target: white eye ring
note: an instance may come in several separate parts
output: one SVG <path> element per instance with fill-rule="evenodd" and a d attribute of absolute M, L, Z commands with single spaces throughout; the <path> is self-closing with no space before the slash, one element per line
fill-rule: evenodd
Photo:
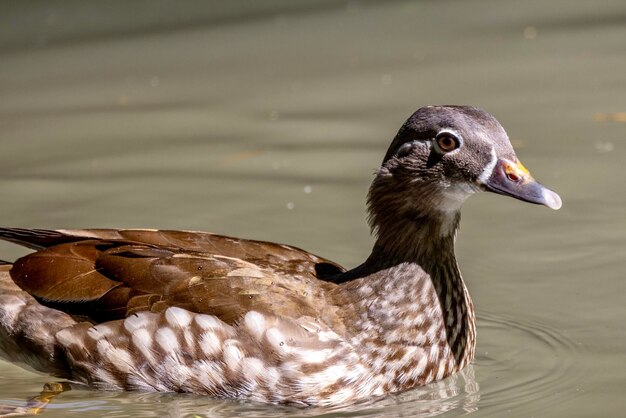
<path fill-rule="evenodd" d="M 461 147 L 463 143 L 462 138 L 457 132 L 449 129 L 446 129 L 439 131 L 433 141 L 433 146 L 436 151 L 441 155 L 448 154 L 452 153 L 456 151 Z"/>

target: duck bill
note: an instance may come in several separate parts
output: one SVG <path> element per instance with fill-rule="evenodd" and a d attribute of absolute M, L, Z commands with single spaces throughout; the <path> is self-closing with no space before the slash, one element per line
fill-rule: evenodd
<path fill-rule="evenodd" d="M 505 159 L 498 159 L 490 176 L 483 182 L 483 186 L 489 191 L 504 195 L 510 196 L 520 200 L 536 204 L 544 205 L 552 209 L 557 210 L 561 207 L 562 203 L 561 199 L 558 194 L 540 184 L 531 176 L 529 172 L 519 161 L 515 162 Z"/>

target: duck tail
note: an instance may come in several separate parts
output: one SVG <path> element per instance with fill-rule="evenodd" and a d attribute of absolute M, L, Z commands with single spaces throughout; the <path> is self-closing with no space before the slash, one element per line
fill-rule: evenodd
<path fill-rule="evenodd" d="M 63 312 L 43 306 L 27 293 L 21 290 L 12 280 L 9 273 L 12 264 L 2 264 L 0 268 L 0 356 L 8 360 L 41 372 L 50 373 L 63 378 L 69 378 L 69 370 L 66 364 L 65 355 L 56 339 L 56 333 L 68 327 L 75 325 L 76 321 Z"/>
<path fill-rule="evenodd" d="M 62 231 L 41 229 L 15 228 L 11 227 L 0 227 L 0 240 L 3 240 L 15 243 L 29 248 L 38 250 L 63 243 L 77 241 L 86 238 L 82 237 L 77 237 Z"/>

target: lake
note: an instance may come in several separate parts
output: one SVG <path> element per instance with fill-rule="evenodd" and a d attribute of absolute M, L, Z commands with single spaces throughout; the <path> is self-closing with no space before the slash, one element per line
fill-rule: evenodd
<path fill-rule="evenodd" d="M 328 410 L 279 407 L 174 394 L 117 393 L 74 390 L 58 395 L 42 414 L 47 417 L 97 416 L 326 417 L 406 416 L 555 417 L 623 416 L 626 405 L 626 172 L 626 3 L 622 1 L 329 1 L 108 1 L 49 1 L 43 2 L 0 2 L 0 223 L 7 226 L 54 228 L 110 227 L 200 230 L 292 244 L 353 268 L 366 258 L 373 242 L 366 223 L 365 196 L 375 171 L 398 128 L 415 109 L 428 104 L 473 104 L 493 113 L 507 130 L 521 160 L 540 182 L 557 191 L 563 199 L 563 209 L 555 211 L 490 194 L 474 196 L 465 204 L 457 248 L 458 260 L 478 313 L 478 352 L 473 366 L 442 382 L 373 402 Z M 0 404 L 21 405 L 52 379 L 0 361 Z M 12 260 L 28 251 L 7 243 L 0 243 L 0 258 Z"/>

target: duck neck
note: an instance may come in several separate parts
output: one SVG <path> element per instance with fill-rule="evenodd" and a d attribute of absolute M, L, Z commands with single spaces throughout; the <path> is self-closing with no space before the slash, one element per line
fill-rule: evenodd
<path fill-rule="evenodd" d="M 475 335 L 475 321 L 472 303 L 458 268 L 454 253 L 454 241 L 460 218 L 459 211 L 448 213 L 416 213 L 400 218 L 374 217 L 375 221 L 394 220 L 386 224 L 378 223 L 375 227 L 378 236 L 371 255 L 362 265 L 344 275 L 345 285 L 356 298 L 355 303 L 360 306 L 361 316 L 366 317 L 359 332 L 372 330 L 372 338 L 382 338 L 386 344 L 396 344 L 426 347 L 439 347 L 441 356 L 446 356 L 448 360 L 453 359 L 455 368 L 460 368 L 473 358 Z"/>
<path fill-rule="evenodd" d="M 460 219 L 460 213 L 457 211 L 449 213 L 409 213 L 402 218 L 380 224 L 375 227 L 377 238 L 371 253 L 364 265 L 373 268 L 384 268 L 403 263 L 416 263 L 424 268 L 436 265 L 451 263 L 456 264 L 454 252 L 454 245 Z"/>

